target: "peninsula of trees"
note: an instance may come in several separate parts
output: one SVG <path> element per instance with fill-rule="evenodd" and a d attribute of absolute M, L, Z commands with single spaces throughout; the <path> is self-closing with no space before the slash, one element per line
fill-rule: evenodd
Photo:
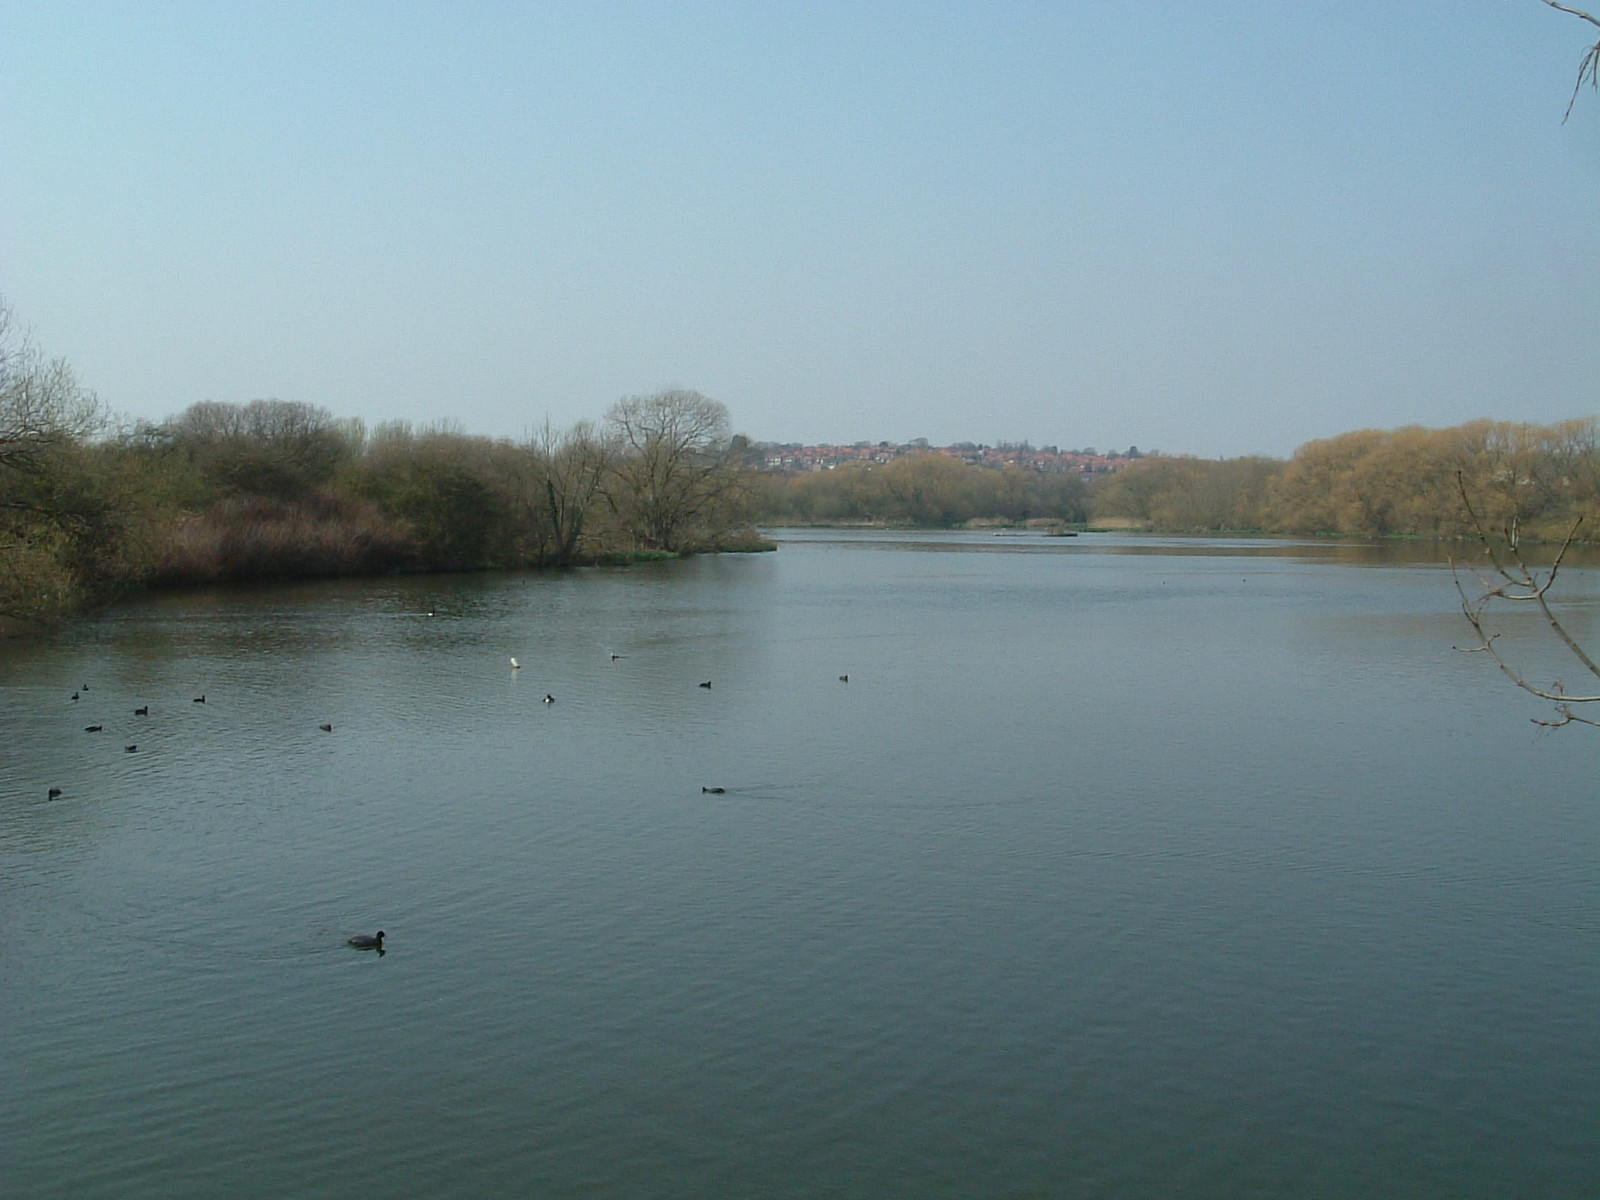
<path fill-rule="evenodd" d="M 673 391 L 618 400 L 600 423 L 583 422 L 565 430 L 544 429 L 521 441 L 473 436 L 447 425 L 417 429 L 400 422 L 366 427 L 299 402 L 198 403 L 164 422 L 115 426 L 63 361 L 47 361 L 6 325 L 0 308 L 0 616 L 45 622 L 127 587 L 264 579 L 623 562 L 710 550 L 767 548 L 749 526 L 749 474 L 724 406 L 693 392 Z"/>

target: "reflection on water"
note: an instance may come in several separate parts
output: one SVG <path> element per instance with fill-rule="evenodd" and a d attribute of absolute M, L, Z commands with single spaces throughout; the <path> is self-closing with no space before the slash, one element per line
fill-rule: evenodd
<path fill-rule="evenodd" d="M 154 596 L 49 639 L 0 650 L 0 971 L 4 980 L 0 1194 L 22 1196 L 1153 1196 L 1585 1195 L 1600 1192 L 1589 1113 L 1597 1108 L 1600 838 L 1592 737 L 1534 735 L 1527 702 L 1467 655 L 1447 571 L 1425 549 L 1294 542 L 805 533 L 773 555 L 695 560 L 626 570 L 325 583 Z M 1541 631 L 1513 621 L 1507 645 L 1539 655 Z M 345 940 L 384 928 L 382 958 Z M 1571 610 L 1580 633 L 1596 635 L 1593 604 Z M 1578 568 L 1572 594 L 1594 595 L 1593 569 Z"/>

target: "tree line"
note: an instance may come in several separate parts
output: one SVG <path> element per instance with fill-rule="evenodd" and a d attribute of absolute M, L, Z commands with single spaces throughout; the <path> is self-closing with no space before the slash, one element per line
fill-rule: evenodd
<path fill-rule="evenodd" d="M 618 400 L 601 421 L 541 430 L 521 441 L 473 436 L 446 424 L 418 428 L 397 422 L 368 427 L 311 404 L 275 400 L 197 403 L 167 421 L 117 425 L 62 360 L 45 360 L 0 307 L 0 616 L 47 621 L 127 587 L 298 577 L 569 565 L 762 546 L 749 524 L 750 475 L 724 405 L 691 391 L 670 391 Z"/>
<path fill-rule="evenodd" d="M 875 523 L 948 528 L 973 521 L 1020 522 L 1034 519 L 1079 524 L 1088 516 L 1088 487 L 1078 475 L 1062 472 L 1044 472 L 1016 467 L 1001 468 L 971 464 L 937 452 L 906 455 L 881 464 L 868 461 L 844 463 L 830 470 L 795 473 L 763 473 L 755 503 L 762 522 L 774 524 L 820 524 Z"/>
<path fill-rule="evenodd" d="M 1361 430 L 1304 444 L 1287 461 L 1255 456 L 1216 460 L 1150 453 L 1091 485 L 1072 473 L 981 466 L 933 452 L 802 473 L 766 472 L 748 439 L 732 435 L 726 407 L 691 391 L 622 398 L 598 421 L 540 430 L 519 441 L 469 435 L 450 425 L 364 424 L 300 402 L 198 403 L 166 421 L 117 425 L 62 360 L 45 360 L 0 305 L 0 615 L 46 621 L 125 587 L 276 578 L 569 565 L 762 545 L 752 524 L 870 523 L 943 527 L 979 522 L 1123 520 L 1163 531 L 1473 537 L 1480 526 L 1558 540 L 1582 517 L 1589 537 L 1600 527 L 1600 427 L 1593 416 L 1546 426 L 1481 420 L 1448 429 Z"/>
<path fill-rule="evenodd" d="M 1306 535 L 1325 534 L 1459 538 L 1476 537 L 1479 523 L 1497 530 L 1516 528 L 1525 537 L 1561 541 L 1581 518 L 1588 537 L 1600 529 L 1600 423 L 1591 416 L 1547 425 L 1480 420 L 1444 429 L 1359 430 L 1301 445 L 1287 461 L 1258 457 L 1210 460 L 1179 456 L 1149 456 L 1096 483 L 1090 495 L 1095 517 L 1128 519 L 1154 529 L 1190 532 L 1244 531 Z"/>
<path fill-rule="evenodd" d="M 1287 461 L 1258 455 L 1216 460 L 1148 453 L 1089 484 L 1074 474 L 975 465 L 935 452 L 906 456 L 881 464 L 853 461 L 825 471 L 764 474 L 757 486 L 756 509 L 763 522 L 808 524 L 871 523 L 951 527 L 971 522 L 1050 520 L 1071 524 L 1099 519 L 1170 532 L 1239 532 L 1455 538 L 1475 536 L 1476 524 L 1462 498 L 1465 492 L 1484 523 L 1499 530 L 1514 524 L 1524 536 L 1561 539 L 1580 516 L 1591 537 L 1600 527 L 1600 428 L 1593 416 L 1549 425 L 1481 420 L 1446 429 L 1361 430 L 1303 444 Z"/>

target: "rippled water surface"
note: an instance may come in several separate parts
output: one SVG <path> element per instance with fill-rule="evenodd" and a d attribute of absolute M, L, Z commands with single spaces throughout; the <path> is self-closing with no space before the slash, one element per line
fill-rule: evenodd
<path fill-rule="evenodd" d="M 1420 1197 L 1600 1195 L 1600 741 L 1591 729 L 1539 735 L 1536 704 L 1455 645 L 1466 638 L 1448 571 L 1427 551 L 1265 542 L 785 534 L 780 552 L 611 571 L 349 582 L 155 597 L 38 643 L 0 645 L 0 1189 L 5 1197 Z M 1543 670 L 1545 638 L 1526 619 L 1508 625 L 1506 645 Z M 1592 645 L 1600 636 L 1593 599 L 1568 614 Z M 383 928 L 386 954 L 349 950 L 346 937 Z M 1569 595 L 1595 596 L 1593 569 L 1571 572 Z"/>

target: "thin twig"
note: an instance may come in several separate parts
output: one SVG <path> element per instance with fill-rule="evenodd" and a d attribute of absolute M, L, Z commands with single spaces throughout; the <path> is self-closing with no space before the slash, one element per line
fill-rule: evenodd
<path fill-rule="evenodd" d="M 1573 524 L 1551 564 L 1542 576 L 1529 567 L 1521 553 L 1514 522 L 1504 533 L 1513 569 L 1499 554 L 1471 500 L 1461 472 L 1456 473 L 1462 501 L 1497 574 L 1505 581 L 1497 585 L 1479 576 L 1481 591 L 1474 600 L 1463 584 L 1455 560 L 1449 562 L 1464 616 L 1476 635 L 1478 645 L 1456 648 L 1467 653 L 1486 653 L 1506 677 L 1524 691 L 1555 704 L 1558 720 L 1534 720 L 1549 729 L 1576 723 L 1600 727 L 1600 721 L 1576 714 L 1572 704 L 1600 703 L 1600 695 L 1570 695 L 1558 681 L 1549 690 L 1532 684 L 1502 656 L 1495 643 L 1500 635 L 1489 632 L 1485 625 L 1486 613 L 1494 600 L 1534 601 L 1561 642 L 1592 673 L 1600 678 L 1600 668 L 1578 642 L 1572 638 L 1550 606 L 1547 597 L 1583 521 L 1582 515 Z"/>
<path fill-rule="evenodd" d="M 1600 41 L 1587 50 L 1581 62 L 1573 92 L 1563 118 L 1563 124 L 1569 118 L 1587 75 L 1592 88 L 1600 89 Z M 1558 2 L 1558 0 L 1541 0 L 1548 6 L 1576 17 L 1600 28 L 1600 19 L 1586 12 Z"/>

